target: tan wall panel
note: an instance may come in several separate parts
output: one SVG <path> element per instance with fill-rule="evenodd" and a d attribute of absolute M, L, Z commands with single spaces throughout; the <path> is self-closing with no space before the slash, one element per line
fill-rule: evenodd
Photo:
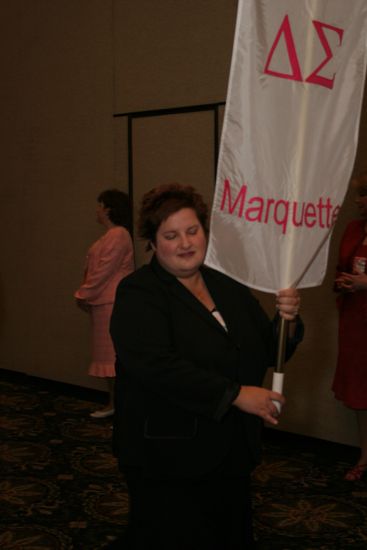
<path fill-rule="evenodd" d="M 134 217 L 136 222 L 138 210 L 143 194 L 157 185 L 164 183 L 177 182 L 194 186 L 204 195 L 208 202 L 211 200 L 214 184 L 214 121 L 212 112 L 198 112 L 137 119 L 133 123 L 133 162 L 134 184 Z M 144 251 L 144 244 L 135 239 L 137 265 L 142 265 L 148 258 Z"/>
<path fill-rule="evenodd" d="M 116 82 L 115 109 L 116 113 L 208 103 L 223 101 L 226 93 L 237 5 L 237 0 L 133 0 L 115 0 L 115 16 Z"/>
<path fill-rule="evenodd" d="M 112 6 L 111 1 L 91 0 L 65 1 L 15 0 L 2 5 L 1 35 L 3 58 L 2 100 L 3 156 L 2 167 L 3 175 L 0 196 L 1 219 L 7 231 L 3 231 L 1 286 L 1 366 L 49 378 L 102 388 L 100 383 L 86 375 L 89 358 L 89 328 L 87 320 L 75 307 L 72 295 L 81 278 L 85 254 L 88 246 L 100 232 L 95 222 L 96 193 L 113 181 L 113 151 L 112 128 L 113 77 L 111 28 Z"/>
<path fill-rule="evenodd" d="M 114 156 L 114 186 L 128 193 L 129 190 L 128 185 L 128 128 L 127 117 L 115 117 L 113 121 Z"/>

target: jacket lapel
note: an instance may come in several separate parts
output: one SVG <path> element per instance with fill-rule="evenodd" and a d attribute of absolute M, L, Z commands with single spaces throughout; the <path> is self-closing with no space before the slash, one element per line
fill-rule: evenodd
<path fill-rule="evenodd" d="M 235 314 L 236 309 L 232 303 L 232 298 L 223 288 L 223 287 L 210 269 L 204 266 L 202 272 L 206 285 L 218 310 L 226 323 L 228 334 L 232 339 L 236 339 L 238 331 L 238 321 Z"/>
<path fill-rule="evenodd" d="M 196 314 L 200 316 L 214 328 L 227 335 L 227 332 L 213 316 L 211 312 L 183 285 L 179 282 L 177 278 L 162 268 L 162 267 L 158 262 L 155 256 L 153 256 L 151 262 L 151 266 L 156 275 L 166 284 L 167 288 L 177 299 L 181 301 Z M 212 296 L 217 308 L 220 312 L 224 319 L 228 329 L 227 320 L 216 302 L 215 297 Z M 204 273 L 203 274 L 205 282 L 207 283 L 207 279 Z M 211 291 L 208 284 L 208 289 L 211 294 Z"/>

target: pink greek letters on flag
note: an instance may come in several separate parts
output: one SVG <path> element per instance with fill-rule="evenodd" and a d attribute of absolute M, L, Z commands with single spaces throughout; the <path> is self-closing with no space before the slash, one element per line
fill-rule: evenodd
<path fill-rule="evenodd" d="M 301 288 L 315 286 L 322 282 L 326 269 L 330 236 L 349 183 L 356 152 L 367 57 L 367 0 L 239 0 L 237 19 L 227 100 L 222 134 L 206 264 L 251 287 L 270 292 L 293 286 Z"/>

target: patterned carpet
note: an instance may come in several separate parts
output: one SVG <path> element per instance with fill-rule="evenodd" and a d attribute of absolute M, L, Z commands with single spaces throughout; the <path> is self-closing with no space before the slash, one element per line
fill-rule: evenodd
<path fill-rule="evenodd" d="M 0 466 L 1 470 L 0 491 L 0 548 L 4 550 L 101 550 L 123 532 L 127 522 L 128 499 L 124 482 L 117 469 L 116 462 L 111 452 L 111 419 L 93 420 L 88 415 L 104 398 L 102 393 L 42 380 L 0 369 Z M 367 480 L 357 484 L 342 481 L 343 471 L 355 460 L 357 451 L 353 448 L 269 430 L 265 430 L 264 461 L 254 474 L 254 503 L 255 527 L 260 550 L 343 550 L 367 548 Z"/>
<path fill-rule="evenodd" d="M 279 432 L 268 429 L 265 434 L 264 461 L 254 472 L 254 501 L 255 525 L 260 550 L 358 550 L 367 550 L 367 478 L 358 483 L 344 481 L 343 476 L 346 470 L 357 460 L 358 452 L 356 448 Z"/>

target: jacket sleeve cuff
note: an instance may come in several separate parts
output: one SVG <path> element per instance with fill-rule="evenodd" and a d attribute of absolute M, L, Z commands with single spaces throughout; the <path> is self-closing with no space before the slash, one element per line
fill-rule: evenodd
<path fill-rule="evenodd" d="M 214 417 L 215 420 L 220 421 L 223 417 L 228 411 L 231 407 L 233 402 L 239 394 L 241 387 L 239 383 L 234 382 L 228 387 L 227 387 L 216 411 Z"/>

